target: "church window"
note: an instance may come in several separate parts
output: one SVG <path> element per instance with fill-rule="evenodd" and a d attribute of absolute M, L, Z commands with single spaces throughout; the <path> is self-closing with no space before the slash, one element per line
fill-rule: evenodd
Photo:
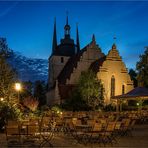
<path fill-rule="evenodd" d="M 111 78 L 111 97 L 115 96 L 115 77 L 113 75 Z"/>
<path fill-rule="evenodd" d="M 122 94 L 125 94 L 125 85 L 122 85 Z"/>
<path fill-rule="evenodd" d="M 61 57 L 61 63 L 64 63 L 64 59 L 65 58 Z"/>

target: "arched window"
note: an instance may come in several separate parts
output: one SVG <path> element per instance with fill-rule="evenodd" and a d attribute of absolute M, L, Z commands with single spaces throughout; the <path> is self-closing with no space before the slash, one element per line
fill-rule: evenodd
<path fill-rule="evenodd" d="M 113 75 L 111 78 L 111 97 L 115 96 L 115 77 Z"/>
<path fill-rule="evenodd" d="M 122 94 L 125 94 L 125 85 L 123 83 L 122 88 Z"/>

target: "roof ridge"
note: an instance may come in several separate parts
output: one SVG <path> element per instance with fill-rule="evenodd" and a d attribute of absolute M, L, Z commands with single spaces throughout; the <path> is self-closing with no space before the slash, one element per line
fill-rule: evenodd
<path fill-rule="evenodd" d="M 74 67 L 76 68 L 77 66 L 78 61 L 80 61 L 80 59 L 84 51 L 85 52 L 86 51 L 86 47 L 85 47 L 81 50 L 80 51 L 80 52 L 71 57 L 70 58 L 60 73 L 58 77 L 59 83 L 66 83 L 66 79 L 69 78 L 70 78 L 70 76 L 73 71 Z M 72 66 L 69 66 L 70 65 Z"/>

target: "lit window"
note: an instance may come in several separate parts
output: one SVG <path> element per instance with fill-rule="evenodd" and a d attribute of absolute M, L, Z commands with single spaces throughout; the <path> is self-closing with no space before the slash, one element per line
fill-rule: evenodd
<path fill-rule="evenodd" d="M 111 78 L 111 97 L 115 96 L 115 77 L 113 75 Z"/>

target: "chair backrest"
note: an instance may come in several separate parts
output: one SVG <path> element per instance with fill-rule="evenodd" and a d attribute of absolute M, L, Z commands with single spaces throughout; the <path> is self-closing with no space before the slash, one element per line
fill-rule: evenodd
<path fill-rule="evenodd" d="M 137 120 L 132 120 L 130 124 L 130 127 L 133 127 L 135 125 L 136 121 Z"/>
<path fill-rule="evenodd" d="M 28 125 L 28 135 L 36 135 L 34 134 L 39 133 L 40 129 L 39 131 L 39 125 Z"/>
<path fill-rule="evenodd" d="M 5 130 L 6 132 L 6 136 L 11 135 L 19 135 L 20 134 L 20 130 L 18 125 L 14 125 L 16 126 L 12 125 L 14 126 L 6 125 Z"/>
<path fill-rule="evenodd" d="M 15 120 L 8 120 L 7 123 L 8 126 L 14 126 L 19 125 L 19 122 Z"/>
<path fill-rule="evenodd" d="M 6 126 L 5 127 L 7 134 L 16 134 L 14 133 L 18 134 L 19 133 L 19 129 L 20 125 L 18 121 L 12 120 L 8 120 Z"/>
<path fill-rule="evenodd" d="M 127 119 L 123 119 L 122 122 L 122 123 L 124 127 L 128 127 L 130 123 L 131 120 L 128 118 Z"/>
<path fill-rule="evenodd" d="M 51 121 L 51 117 L 49 117 L 43 116 L 41 119 L 41 123 L 40 124 L 41 126 L 45 126 L 49 125 L 49 124 Z"/>
<path fill-rule="evenodd" d="M 106 128 L 106 131 L 109 132 L 110 132 L 114 131 L 116 122 L 109 122 Z"/>
<path fill-rule="evenodd" d="M 93 129 L 93 131 L 102 131 L 102 124 L 100 123 L 95 123 Z"/>
<path fill-rule="evenodd" d="M 38 125 L 39 124 L 39 120 L 37 119 L 30 119 L 29 124 L 32 125 Z"/>
<path fill-rule="evenodd" d="M 73 122 L 70 122 L 67 124 L 69 129 L 71 130 L 75 130 L 75 124 L 74 126 Z"/>
<path fill-rule="evenodd" d="M 107 120 L 102 118 L 98 120 L 104 125 L 108 124 L 107 123 Z"/>
<path fill-rule="evenodd" d="M 56 127 L 56 122 L 53 122 L 51 125 L 51 132 L 54 132 Z"/>
<path fill-rule="evenodd" d="M 118 130 L 121 128 L 121 122 L 116 122 L 115 127 L 115 128 L 113 129 Z"/>
<path fill-rule="evenodd" d="M 56 120 L 56 125 L 63 125 L 63 119 L 59 118 Z"/>
<path fill-rule="evenodd" d="M 12 122 L 14 121 L 10 121 L 6 123 L 8 124 L 5 126 L 5 132 L 7 141 L 11 136 L 13 138 L 15 134 L 15 139 L 17 135 L 18 138 L 20 138 L 20 127 L 18 122 L 16 121 Z"/>
<path fill-rule="evenodd" d="M 81 125 L 82 123 L 80 119 L 79 118 L 76 122 L 76 125 Z"/>
<path fill-rule="evenodd" d="M 75 126 L 76 124 L 78 119 L 76 118 L 72 118 L 72 122 Z"/>
<path fill-rule="evenodd" d="M 94 120 L 87 120 L 87 124 L 91 126 L 95 126 L 93 125 L 97 122 Z"/>
<path fill-rule="evenodd" d="M 67 124 L 73 121 L 71 120 L 73 119 L 65 119 L 65 124 Z"/>

